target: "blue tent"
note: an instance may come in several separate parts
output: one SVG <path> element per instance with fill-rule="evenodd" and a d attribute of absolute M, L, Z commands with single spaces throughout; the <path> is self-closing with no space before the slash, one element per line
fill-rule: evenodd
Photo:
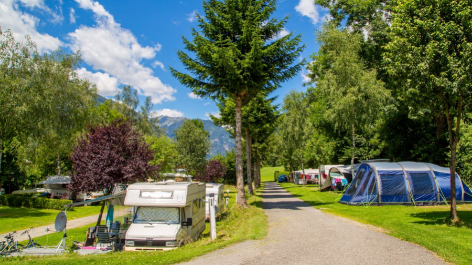
<path fill-rule="evenodd" d="M 401 162 L 397 163 L 379 162 L 362 163 L 357 172 L 357 173 L 350 186 L 339 202 L 345 204 L 358 205 L 374 203 L 379 204 L 435 204 L 450 200 L 451 195 L 450 178 L 450 169 L 427 163 L 413 162 Z M 456 192 L 456 198 L 458 202 L 472 202 L 472 192 L 468 186 L 462 182 L 460 176 L 456 174 L 455 178 Z"/>

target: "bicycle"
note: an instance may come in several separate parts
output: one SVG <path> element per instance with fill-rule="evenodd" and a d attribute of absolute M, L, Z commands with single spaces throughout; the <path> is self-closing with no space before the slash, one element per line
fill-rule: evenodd
<path fill-rule="evenodd" d="M 36 247 L 37 248 L 41 248 L 42 246 L 34 241 L 33 240 L 31 237 L 29 232 L 34 228 L 32 226 L 31 228 L 24 231 L 21 235 L 27 234 L 28 238 L 28 243 L 23 247 L 24 249 Z"/>
<path fill-rule="evenodd" d="M 14 237 L 13 235 L 17 232 L 15 231 L 11 233 L 4 237 L 8 240 L 6 242 L 4 241 L 1 249 L 0 250 L 0 255 L 5 256 L 3 255 L 7 255 L 13 252 L 20 251 L 20 248 L 25 247 L 21 244 L 20 244 L 16 241 L 14 241 Z"/>

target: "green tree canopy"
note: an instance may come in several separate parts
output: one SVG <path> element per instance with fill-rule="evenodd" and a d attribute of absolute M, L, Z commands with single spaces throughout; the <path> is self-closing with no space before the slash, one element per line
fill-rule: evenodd
<path fill-rule="evenodd" d="M 470 106 L 471 77 L 472 45 L 472 6 L 470 1 L 442 0 L 427 1 L 413 0 L 398 1 L 398 5 L 393 9 L 392 16 L 391 42 L 386 47 L 387 52 L 384 54 L 386 66 L 391 77 L 402 81 L 403 94 L 415 101 L 415 107 L 430 107 L 441 110 L 446 114 L 450 144 L 450 166 L 451 176 L 454 176 L 456 169 L 456 150 L 459 139 L 463 110 Z M 451 177 L 451 218 L 457 221 L 455 178 Z"/>
<path fill-rule="evenodd" d="M 315 93 L 324 98 L 326 109 L 324 113 L 325 119 L 333 123 L 335 129 L 352 129 L 352 155 L 351 164 L 353 167 L 355 156 L 355 128 L 363 129 L 369 126 L 373 126 L 374 122 L 386 104 L 389 97 L 389 91 L 385 89 L 382 81 L 377 80 L 377 76 L 376 71 L 367 69 L 365 65 L 358 55 L 362 36 L 359 34 L 346 32 L 348 30 L 339 30 L 330 23 L 324 26 L 322 31 L 317 34 L 317 39 L 321 45 L 318 53 L 313 56 L 313 63 L 308 67 L 311 71 L 310 77 L 316 85 Z"/>
<path fill-rule="evenodd" d="M 209 154 L 211 145 L 208 132 L 196 125 L 195 121 L 189 120 L 185 120 L 181 126 L 174 132 L 176 140 L 175 148 L 176 148 L 179 164 L 185 167 L 185 168 L 189 174 L 201 173 L 206 164 L 206 158 Z"/>

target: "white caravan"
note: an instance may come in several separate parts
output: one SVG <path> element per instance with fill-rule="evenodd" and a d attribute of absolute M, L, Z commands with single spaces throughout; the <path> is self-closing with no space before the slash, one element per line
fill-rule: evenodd
<path fill-rule="evenodd" d="M 224 201 L 224 184 L 208 183 L 206 185 L 206 195 L 205 212 L 205 216 L 206 220 L 210 220 L 210 214 L 209 201 L 210 197 L 215 199 L 215 203 L 217 206 L 217 210 L 215 213 L 217 217 L 221 215 L 224 211 L 225 202 Z"/>
<path fill-rule="evenodd" d="M 132 222 L 125 236 L 125 246 L 124 250 L 128 251 L 139 250 L 169 250 L 177 247 L 184 243 L 197 239 L 205 229 L 205 212 L 204 208 L 205 190 L 205 184 L 196 182 L 176 182 L 173 180 L 148 183 L 137 183 L 128 186 L 124 202 L 125 206 L 133 206 L 133 215 Z"/>

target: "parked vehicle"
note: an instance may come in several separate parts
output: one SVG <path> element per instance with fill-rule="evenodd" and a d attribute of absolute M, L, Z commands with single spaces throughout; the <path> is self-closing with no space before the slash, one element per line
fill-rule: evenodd
<path fill-rule="evenodd" d="M 197 239 L 205 229 L 205 206 L 204 202 L 205 196 L 205 183 L 182 181 L 180 182 L 170 179 L 169 180 L 150 183 L 138 183 L 129 185 L 127 189 L 125 198 L 124 205 L 129 206 L 133 206 L 133 215 L 132 222 L 125 235 L 125 251 L 146 250 L 170 250 Z"/>
<path fill-rule="evenodd" d="M 279 175 L 278 180 L 277 180 L 279 183 L 284 182 L 288 182 L 288 179 L 286 175 Z"/>
<path fill-rule="evenodd" d="M 224 184 L 208 183 L 206 185 L 206 195 L 205 212 L 205 216 L 206 220 L 210 220 L 210 215 L 209 200 L 211 197 L 212 199 L 211 194 L 215 200 L 217 207 L 216 215 L 217 217 L 221 215 L 224 211 L 224 204 L 225 206 L 224 199 Z"/>

